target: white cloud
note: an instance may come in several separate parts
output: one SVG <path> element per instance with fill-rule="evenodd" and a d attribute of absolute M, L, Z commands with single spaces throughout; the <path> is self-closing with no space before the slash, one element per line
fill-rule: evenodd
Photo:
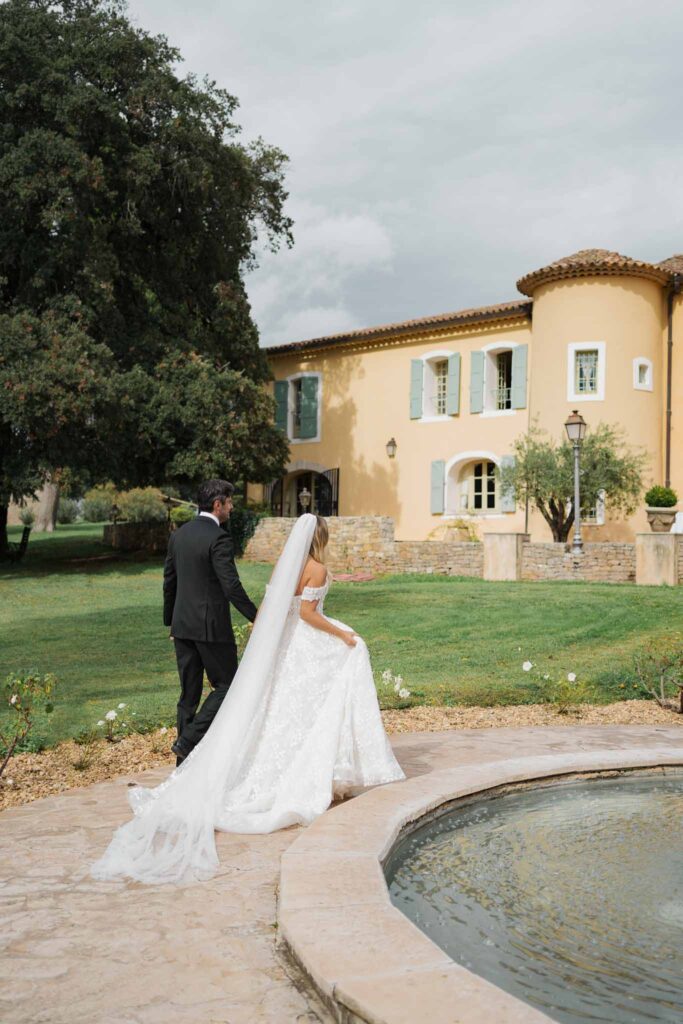
<path fill-rule="evenodd" d="M 576 249 L 595 246 L 617 249 L 639 258 L 658 260 L 682 249 L 683 201 L 677 182 L 683 149 L 675 130 L 683 75 L 680 54 L 683 8 L 676 0 L 659 0 L 656 13 L 636 0 L 577 0 L 566 6 L 542 0 L 480 0 L 476 5 L 437 0 L 418 6 L 411 0 L 330 0 L 326 4 L 248 0 L 130 0 L 130 12 L 149 31 L 163 32 L 184 52 L 186 69 L 213 77 L 242 101 L 238 115 L 247 138 L 261 135 L 290 155 L 287 182 L 295 225 L 296 249 L 265 257 L 248 285 L 264 343 L 336 331 L 515 297 L 516 278 Z"/>

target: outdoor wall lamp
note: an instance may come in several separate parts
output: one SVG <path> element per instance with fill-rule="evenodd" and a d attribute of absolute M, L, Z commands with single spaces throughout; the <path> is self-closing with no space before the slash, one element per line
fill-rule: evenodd
<path fill-rule="evenodd" d="M 395 457 L 397 449 L 397 444 L 396 439 L 392 437 L 386 444 L 385 448 L 388 456 L 391 460 Z"/>
<path fill-rule="evenodd" d="M 299 501 L 305 514 L 310 504 L 312 495 L 310 491 L 305 487 L 299 493 Z"/>

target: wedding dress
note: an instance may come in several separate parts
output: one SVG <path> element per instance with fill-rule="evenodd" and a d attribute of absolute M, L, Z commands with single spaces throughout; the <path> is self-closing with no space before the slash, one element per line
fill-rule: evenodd
<path fill-rule="evenodd" d="M 128 795 L 136 817 L 117 830 L 105 854 L 91 869 L 97 879 L 128 877 L 147 883 L 182 882 L 210 877 L 218 867 L 214 830 L 242 833 L 266 833 L 295 824 L 308 824 L 329 807 L 334 796 L 344 794 L 349 788 L 372 786 L 404 779 L 382 725 L 367 647 L 360 637 L 354 647 L 306 623 L 300 616 L 301 600 L 316 601 L 321 614 L 331 579 L 320 588 L 305 588 L 300 596 L 294 594 L 307 557 L 316 522 L 315 516 L 303 515 L 296 522 L 275 569 L 235 679 L 208 733 L 182 764 L 156 789 L 133 788 Z M 341 622 L 328 620 L 348 631 Z"/>

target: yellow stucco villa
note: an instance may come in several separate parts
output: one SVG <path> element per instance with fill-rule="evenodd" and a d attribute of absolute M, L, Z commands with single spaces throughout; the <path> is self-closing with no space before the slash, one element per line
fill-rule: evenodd
<path fill-rule="evenodd" d="M 495 468 L 511 457 L 512 441 L 533 423 L 560 439 L 568 412 L 578 408 L 591 428 L 601 422 L 621 425 L 630 441 L 648 452 L 647 483 L 667 483 L 683 495 L 683 354 L 680 350 L 682 255 L 654 265 L 604 250 L 584 250 L 522 277 L 516 286 L 526 298 L 268 348 L 273 373 L 278 423 L 290 440 L 290 460 L 285 477 L 249 493 L 268 502 L 275 516 L 296 516 L 303 510 L 299 495 L 305 490 L 312 495 L 312 509 L 328 516 L 392 516 L 399 541 L 448 536 L 448 527 L 469 525 L 479 536 L 488 532 L 529 532 L 534 540 L 552 540 L 543 518 L 499 493 Z M 588 511 L 587 540 L 629 541 L 647 526 L 644 508 L 627 521 L 611 518 L 609 507 L 600 506 Z"/>

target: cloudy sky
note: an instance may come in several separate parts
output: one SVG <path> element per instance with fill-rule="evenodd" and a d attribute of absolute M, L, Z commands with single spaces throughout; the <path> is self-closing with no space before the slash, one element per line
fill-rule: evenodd
<path fill-rule="evenodd" d="M 518 276 L 581 248 L 602 247 L 654 262 L 683 250 L 683 137 L 679 104 L 683 93 L 683 4 L 676 0 L 468 0 L 232 0 L 129 0 L 130 15 L 142 28 L 167 35 L 185 56 L 184 69 L 211 77 L 238 97 L 245 139 L 260 136 L 288 153 L 289 214 L 295 219 L 295 248 L 264 259 L 247 284 L 264 345 L 273 344 L 515 298 Z"/>

